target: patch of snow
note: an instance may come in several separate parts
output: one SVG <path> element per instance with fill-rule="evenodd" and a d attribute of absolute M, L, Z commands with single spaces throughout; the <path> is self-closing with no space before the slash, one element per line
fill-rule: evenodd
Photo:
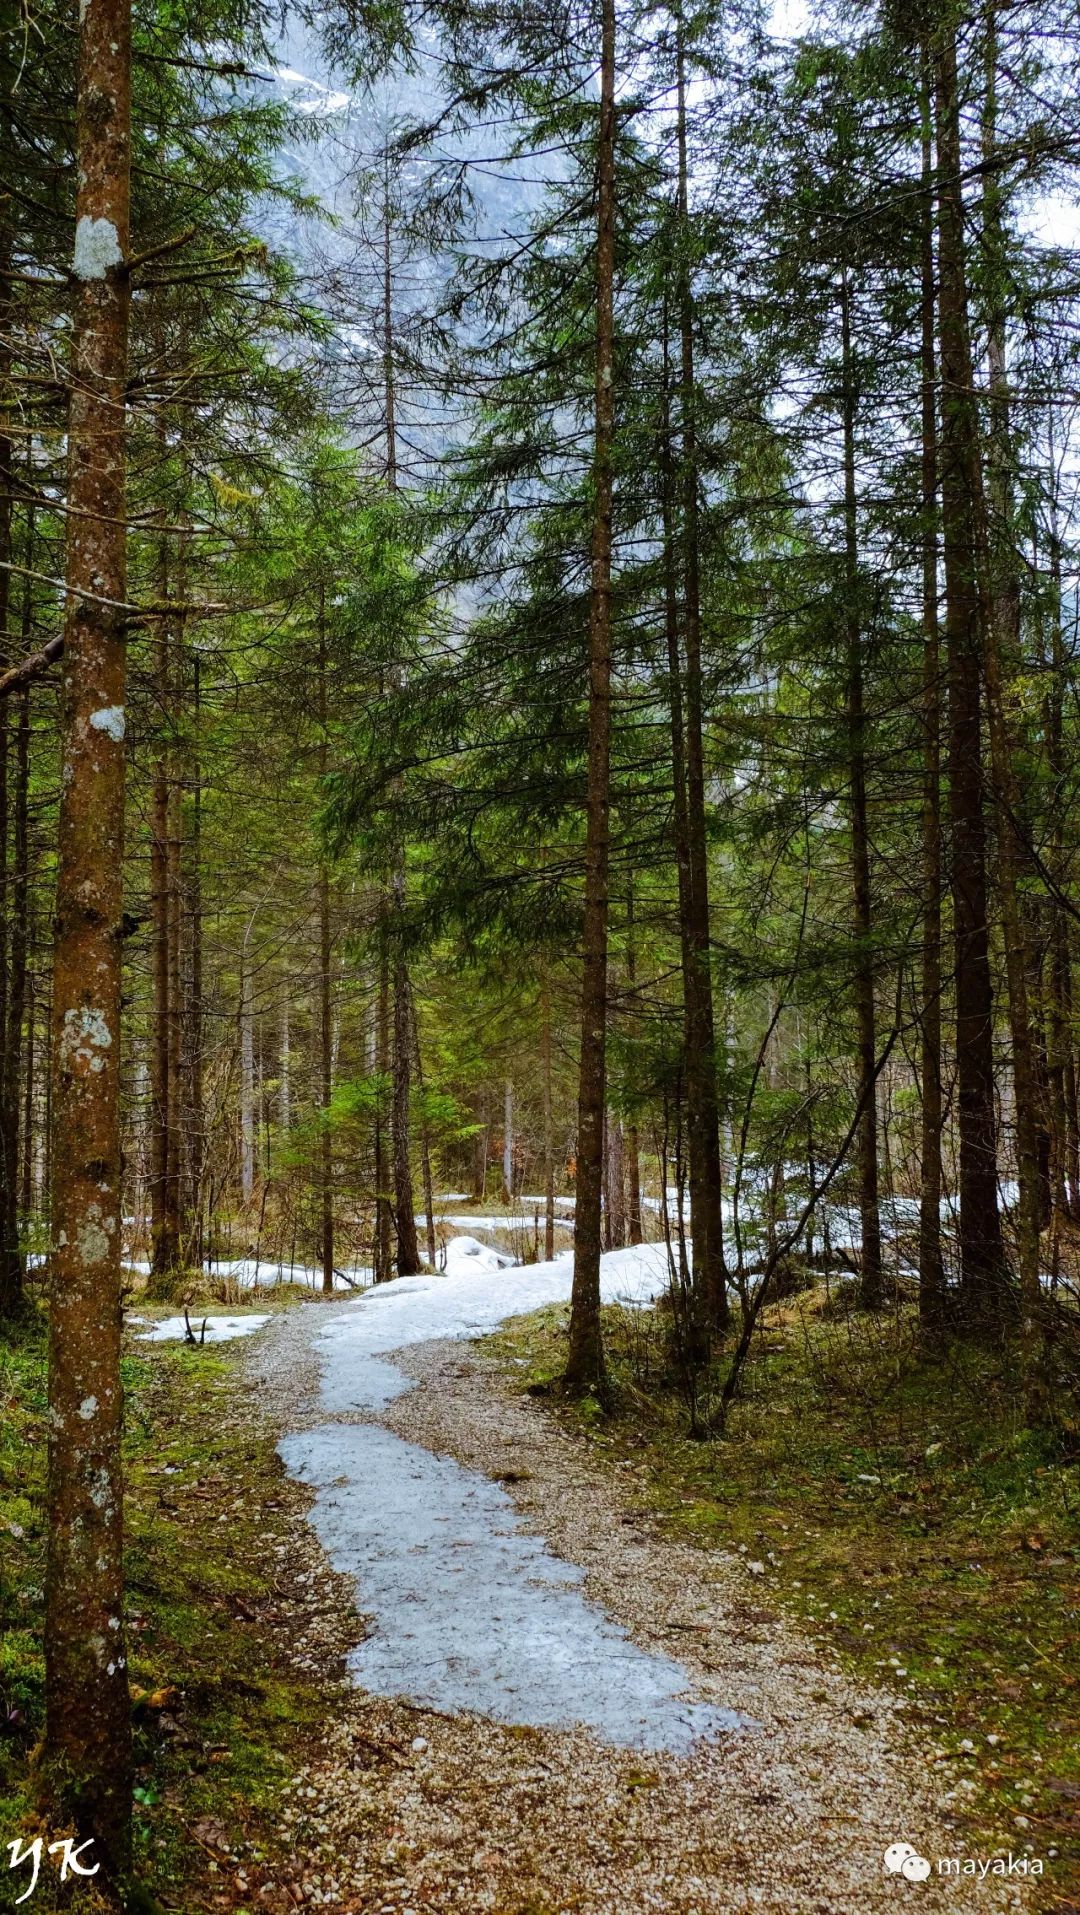
<path fill-rule="evenodd" d="M 584 1571 L 559 1559 L 521 1527 L 506 1491 L 485 1477 L 374 1426 L 332 1424 L 283 1438 L 279 1451 L 291 1473 L 317 1491 L 311 1519 L 335 1567 L 356 1581 L 358 1606 L 372 1618 L 372 1632 L 349 1659 L 358 1682 L 371 1691 L 453 1711 L 477 1711 L 498 1721 L 550 1726 L 581 1724 L 615 1745 L 688 1753 L 696 1741 L 747 1726 L 737 1714 L 688 1698 L 686 1670 L 674 1659 L 645 1652 L 580 1592 Z M 472 1338 L 502 1320 L 570 1297 L 574 1261 L 569 1253 L 542 1265 L 501 1267 L 497 1254 L 471 1238 L 457 1238 L 447 1248 L 447 1271 L 382 1284 L 323 1326 L 314 1346 L 322 1368 L 320 1401 L 331 1415 L 376 1411 L 413 1385 L 388 1358 L 395 1349 L 437 1338 Z M 612 1252 L 601 1260 L 601 1288 L 604 1299 L 644 1305 L 665 1289 L 669 1278 L 663 1245 Z"/>
<path fill-rule="evenodd" d="M 405 1346 L 438 1338 L 466 1339 L 486 1334 L 506 1318 L 570 1299 L 574 1258 L 568 1251 L 551 1262 L 506 1267 L 505 1259 L 471 1238 L 454 1238 L 447 1247 L 445 1272 L 391 1281 L 371 1288 L 349 1313 L 329 1319 L 315 1345 L 323 1362 L 323 1405 L 336 1412 L 380 1408 L 387 1402 L 385 1364 L 371 1374 L 364 1367 L 373 1359 Z M 601 1259 L 602 1299 L 644 1306 L 668 1288 L 666 1247 L 659 1243 L 609 1253 Z M 365 1375 L 374 1375 L 379 1387 L 374 1399 L 364 1396 Z M 396 1371 L 399 1381 L 393 1396 L 412 1386 Z"/>
<path fill-rule="evenodd" d="M 246 1316 L 206 1316 L 205 1344 L 219 1343 L 252 1334 L 271 1320 L 267 1314 L 253 1314 Z M 185 1339 L 187 1332 L 183 1315 L 157 1321 L 151 1328 L 139 1331 L 140 1340 L 159 1342 Z M 197 1314 L 191 1317 L 191 1328 L 198 1342 L 202 1342 L 203 1316 Z M 145 1318 L 128 1320 L 144 1322 Z"/>
<path fill-rule="evenodd" d="M 336 1568 L 356 1579 L 359 1604 L 377 1625 L 349 1659 L 358 1682 L 373 1693 L 450 1711 L 475 1711 L 502 1722 L 549 1726 L 583 1724 L 614 1745 L 688 1753 L 696 1741 L 742 1727 L 739 1716 L 686 1698 L 687 1673 L 676 1661 L 641 1649 L 579 1591 L 584 1572 L 554 1557 L 540 1540 L 521 1531 L 511 1501 L 501 1486 L 376 1427 L 331 1425 L 284 1438 L 279 1450 L 290 1472 L 318 1492 L 311 1521 Z"/>

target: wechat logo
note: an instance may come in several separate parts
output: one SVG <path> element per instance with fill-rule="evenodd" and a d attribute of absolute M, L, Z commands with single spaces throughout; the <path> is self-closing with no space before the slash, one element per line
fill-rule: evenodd
<path fill-rule="evenodd" d="M 898 1874 L 911 1881 L 922 1881 L 927 1879 L 931 1872 L 931 1863 L 920 1855 L 909 1842 L 899 1841 L 890 1845 L 885 1852 L 884 1859 L 886 1870 L 891 1873 Z"/>

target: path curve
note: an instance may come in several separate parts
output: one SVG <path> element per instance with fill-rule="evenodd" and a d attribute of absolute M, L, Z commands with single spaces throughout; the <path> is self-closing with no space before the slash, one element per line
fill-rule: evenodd
<path fill-rule="evenodd" d="M 413 1342 L 389 1358 L 414 1384 L 376 1409 L 328 1408 L 318 1390 L 328 1324 L 352 1326 L 370 1301 L 305 1306 L 278 1320 L 242 1353 L 261 1405 L 302 1454 L 305 1433 L 338 1429 L 345 1477 L 352 1431 L 376 1423 L 388 1441 L 380 1467 L 397 1467 L 409 1444 L 458 1463 L 512 1497 L 516 1529 L 583 1573 L 580 1590 L 606 1626 L 667 1667 L 676 1662 L 697 1705 L 737 1713 L 754 1727 L 696 1741 L 690 1750 L 622 1747 L 586 1728 L 539 1726 L 407 1701 L 359 1687 L 334 1697 L 324 1756 L 297 1780 L 291 1827 L 307 1865 L 308 1901 L 346 1915 L 419 1915 L 422 1910 L 490 1910 L 495 1915 L 737 1915 L 867 1915 L 901 1906 L 969 1911 L 1026 1907 L 1024 1881 L 941 1877 L 937 1860 L 964 1855 L 963 1842 L 887 1692 L 856 1688 L 804 1632 L 766 1611 L 739 1560 L 663 1537 L 635 1501 L 632 1477 L 595 1456 L 465 1342 Z M 905 1840 L 933 1865 L 929 1879 L 914 1882 L 884 1869 L 884 1851 Z M 372 1608 L 377 1571 L 364 1574 L 364 1537 L 356 1535 L 347 1564 L 360 1616 Z M 359 1652 L 360 1679 L 378 1637 L 392 1650 L 393 1631 L 384 1615 Z M 343 1564 L 342 1538 L 328 1533 L 314 1509 L 337 1568 Z M 393 1506 L 373 1475 L 370 1499 L 376 1510 Z M 317 1536 L 308 1528 L 303 1545 L 318 1556 Z"/>

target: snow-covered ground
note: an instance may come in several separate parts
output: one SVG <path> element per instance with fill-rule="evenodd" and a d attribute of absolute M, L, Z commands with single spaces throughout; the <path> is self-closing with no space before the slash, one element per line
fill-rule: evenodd
<path fill-rule="evenodd" d="M 472 1710 L 500 1721 L 546 1726 L 582 1724 L 612 1744 L 686 1752 L 696 1740 L 741 1726 L 736 1714 L 695 1702 L 685 1694 L 686 1673 L 676 1661 L 643 1651 L 580 1591 L 581 1571 L 553 1556 L 540 1540 L 523 1531 L 506 1490 L 449 1458 L 435 1456 L 374 1424 L 329 1424 L 284 1438 L 280 1450 L 290 1472 L 317 1491 L 312 1521 L 335 1567 L 356 1580 L 358 1606 L 371 1620 L 370 1635 L 351 1657 L 358 1683 L 377 1693 L 454 1711 Z M 322 1372 L 321 1404 L 329 1414 L 373 1413 L 412 1386 L 388 1353 L 433 1338 L 470 1339 L 510 1316 L 570 1298 L 572 1255 L 534 1266 L 496 1267 L 473 1238 L 449 1245 L 447 1273 L 399 1280 L 379 1287 L 323 1325 L 315 1346 Z M 606 1299 L 645 1304 L 667 1286 L 666 1255 L 659 1245 L 605 1255 L 601 1288 Z"/>
<path fill-rule="evenodd" d="M 267 1314 L 252 1314 L 241 1317 L 220 1315 L 206 1316 L 196 1314 L 191 1320 L 191 1328 L 197 1340 L 207 1344 L 218 1343 L 249 1335 L 263 1327 L 270 1320 Z M 136 1333 L 140 1340 L 158 1342 L 184 1339 L 188 1333 L 184 1316 L 175 1316 L 155 1322 L 147 1328 L 138 1328 Z M 138 1316 L 129 1316 L 126 1321 L 132 1325 L 145 1325 L 148 1320 Z"/>

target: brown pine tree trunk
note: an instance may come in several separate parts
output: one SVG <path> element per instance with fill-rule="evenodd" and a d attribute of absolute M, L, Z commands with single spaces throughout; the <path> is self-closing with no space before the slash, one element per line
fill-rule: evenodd
<path fill-rule="evenodd" d="M 406 962 L 400 945 L 404 876 L 400 873 L 395 882 L 395 897 L 398 903 L 393 970 L 393 1060 L 392 1135 L 394 1167 L 396 1264 L 398 1276 L 415 1275 L 421 1268 L 417 1236 L 410 1144 L 411 1050 L 409 983 Z"/>
<path fill-rule="evenodd" d="M 628 1203 L 627 1227 L 629 1243 L 634 1247 L 643 1241 L 640 1170 L 640 1145 L 638 1124 L 635 1117 L 630 1117 L 626 1131 L 626 1152 Z M 626 934 L 626 974 L 631 1018 L 635 1020 L 637 999 L 635 922 L 633 880 L 628 883 Z"/>
<path fill-rule="evenodd" d="M 705 1095 L 702 1066 L 706 1051 L 702 1033 L 701 968 L 695 958 L 691 930 L 693 919 L 693 881 L 687 789 L 683 670 L 679 639 L 674 528 L 674 475 L 670 434 L 668 340 L 665 314 L 663 345 L 664 371 L 661 464 L 664 600 L 672 764 L 673 830 L 679 901 L 680 948 L 683 992 L 683 1052 L 687 1126 L 687 1164 L 690 1199 L 690 1229 L 693 1269 L 708 1269 L 705 1128 Z M 684 1326 L 689 1338 L 685 1352 L 695 1366 L 706 1362 L 709 1348 L 709 1328 L 704 1284 L 692 1287 L 693 1319 Z"/>
<path fill-rule="evenodd" d="M 680 20 L 677 42 L 678 219 L 684 242 L 679 274 L 681 378 L 686 757 L 690 876 L 688 954 L 696 975 L 696 1042 L 701 1053 L 695 1064 L 698 1108 L 700 1187 L 696 1200 L 705 1210 L 701 1240 L 705 1262 L 695 1265 L 694 1278 L 708 1331 L 725 1332 L 730 1318 L 723 1242 L 722 1178 L 717 1091 L 717 1062 L 711 966 L 711 930 L 708 881 L 703 729 L 698 488 L 699 484 L 694 351 L 694 300 L 688 258 L 689 229 L 685 51 Z"/>
<path fill-rule="evenodd" d="M 375 1126 L 375 1168 L 376 1202 L 374 1274 L 375 1282 L 385 1282 L 393 1276 L 393 1202 L 389 1191 L 390 1173 L 390 1153 L 387 1148 L 389 1126 L 385 1106 L 385 1086 L 390 1073 L 390 993 L 388 960 L 383 935 L 380 955 L 376 1018 L 376 1067 L 380 1087 Z"/>
<path fill-rule="evenodd" d="M 872 941 L 873 932 L 866 776 L 865 715 L 858 566 L 855 449 L 856 396 L 852 346 L 850 285 L 845 269 L 840 282 L 843 378 L 843 435 L 847 656 L 847 725 L 854 940 L 856 948 L 854 990 L 857 1048 L 857 1094 L 862 1112 L 856 1134 L 861 1232 L 859 1299 L 864 1309 L 879 1310 L 883 1301 L 881 1238 L 878 1192 L 878 1130 L 876 1088 L 876 1030 Z"/>
<path fill-rule="evenodd" d="M 23 1286 L 23 1260 L 19 1239 L 20 1134 L 24 1019 L 26 1001 L 29 894 L 29 852 L 28 819 L 30 741 L 30 686 L 21 691 L 17 707 L 12 862 L 10 874 L 11 924 L 6 1040 L 3 1061 L 3 1201 L 0 1292 L 6 1299 L 20 1299 Z"/>
<path fill-rule="evenodd" d="M 7 1078 L 7 1048 L 9 981 L 7 954 L 10 910 L 9 885 L 9 816 L 8 803 L 9 717 L 7 704 L 0 705 L 0 1318 L 16 1314 L 22 1301 L 19 1274 L 7 1255 L 6 1222 L 10 1208 L 7 1165 L 8 1158 L 4 1090 Z M 7 409 L 0 409 L 0 648 L 0 664 L 7 666 L 7 636 L 9 628 L 12 543 L 12 447 Z M 11 315 L 10 306 L 11 236 L 6 224 L 0 231 L 0 391 L 5 398 L 10 371 L 11 353 L 7 344 Z"/>
<path fill-rule="evenodd" d="M 155 687 L 159 739 L 154 765 L 151 803 L 151 951 L 152 989 L 150 1077 L 151 1121 L 150 1179 L 151 1240 L 151 1278 L 167 1279 L 176 1266 L 175 1245 L 172 1238 L 170 1188 L 173 1087 L 170 1081 L 170 985 L 169 778 L 167 731 L 169 704 L 169 622 L 162 617 L 157 622 L 155 638 Z M 162 600 L 167 599 L 169 579 L 163 536 L 158 569 L 158 584 Z"/>
<path fill-rule="evenodd" d="M 76 151 L 78 164 L 69 445 L 68 535 L 62 730 L 64 769 L 59 828 L 53 1004 L 53 1118 L 56 1130 L 50 1271 L 48 1543 L 45 1601 L 46 1721 L 41 1773 L 57 1822 L 95 1840 L 95 1857 L 114 1878 L 126 1876 L 130 1858 L 131 1772 L 130 1702 L 123 1629 L 120 1153 L 119 1095 L 126 603 L 125 433 L 129 284 L 124 265 L 129 229 L 131 32 L 129 0 L 90 0 L 79 31 Z"/>
<path fill-rule="evenodd" d="M 972 485 L 972 448 L 977 444 L 968 329 L 956 50 L 954 33 L 944 28 L 935 41 L 935 111 L 939 184 L 938 255 L 941 404 L 939 453 L 946 606 L 945 632 L 949 696 L 950 881 L 954 911 L 959 1160 L 961 1302 L 968 1323 L 985 1326 L 999 1321 L 1007 1305 L 1007 1277 L 998 1206 L 991 987 L 982 756 L 982 660 Z"/>
<path fill-rule="evenodd" d="M 193 736 L 191 826 L 188 847 L 188 873 L 187 890 L 190 925 L 190 993 L 188 1007 L 189 1094 L 187 1156 L 191 1180 L 189 1203 L 195 1231 L 195 1263 L 201 1268 L 203 1252 L 203 1197 L 205 1173 L 203 1021 L 203 934 L 202 911 L 202 772 L 200 752 L 201 674 L 199 653 L 196 645 L 193 658 L 191 727 Z"/>
<path fill-rule="evenodd" d="M 426 1245 L 429 1264 L 432 1269 L 437 1268 L 437 1246 L 434 1213 L 432 1162 L 429 1129 L 426 1117 L 422 1117 L 420 1127 L 422 1184 L 424 1199 Z M 408 990 L 409 1016 L 413 1063 L 415 1068 L 417 1089 L 423 1105 L 424 1091 L 424 1070 L 415 997 L 410 980 Z"/>
<path fill-rule="evenodd" d="M 332 1294 L 334 1285 L 333 1144 L 330 1117 L 333 1089 L 333 1026 L 330 874 L 326 858 L 321 857 L 318 876 L 319 964 L 320 1105 L 323 1117 L 320 1138 L 320 1248 L 323 1293 Z M 318 713 L 320 732 L 318 760 L 320 787 L 324 789 L 328 771 L 328 725 L 327 648 L 325 590 L 320 588 L 318 640 Z"/>
<path fill-rule="evenodd" d="M 614 408 L 615 89 L 615 0 L 602 0 L 598 161 L 596 273 L 596 366 L 589 636 L 589 721 L 582 984 L 577 1147 L 577 1194 L 571 1315 L 566 1384 L 571 1392 L 602 1391 L 606 1385 L 600 1314 L 601 1219 L 606 1061 L 607 972 L 612 636 L 611 600 Z"/>
<path fill-rule="evenodd" d="M 546 970 L 542 971 L 540 992 L 542 1091 L 544 1206 L 544 1261 L 552 1262 L 555 1252 L 555 1181 L 553 1121 L 552 1070 L 552 1041 L 550 993 Z"/>
<path fill-rule="evenodd" d="M 922 719 L 923 725 L 922 862 L 923 891 L 920 1052 L 922 1089 L 921 1116 L 919 1247 L 919 1300 L 921 1325 L 928 1340 L 939 1339 L 946 1305 L 941 1236 L 942 1165 L 941 948 L 942 854 L 940 804 L 941 742 L 940 650 L 938 612 L 938 549 L 935 268 L 933 238 L 933 162 L 929 62 L 924 60 L 922 159 L 923 211 L 922 244 L 921 371 L 922 385 L 921 455 L 923 633 Z"/>

